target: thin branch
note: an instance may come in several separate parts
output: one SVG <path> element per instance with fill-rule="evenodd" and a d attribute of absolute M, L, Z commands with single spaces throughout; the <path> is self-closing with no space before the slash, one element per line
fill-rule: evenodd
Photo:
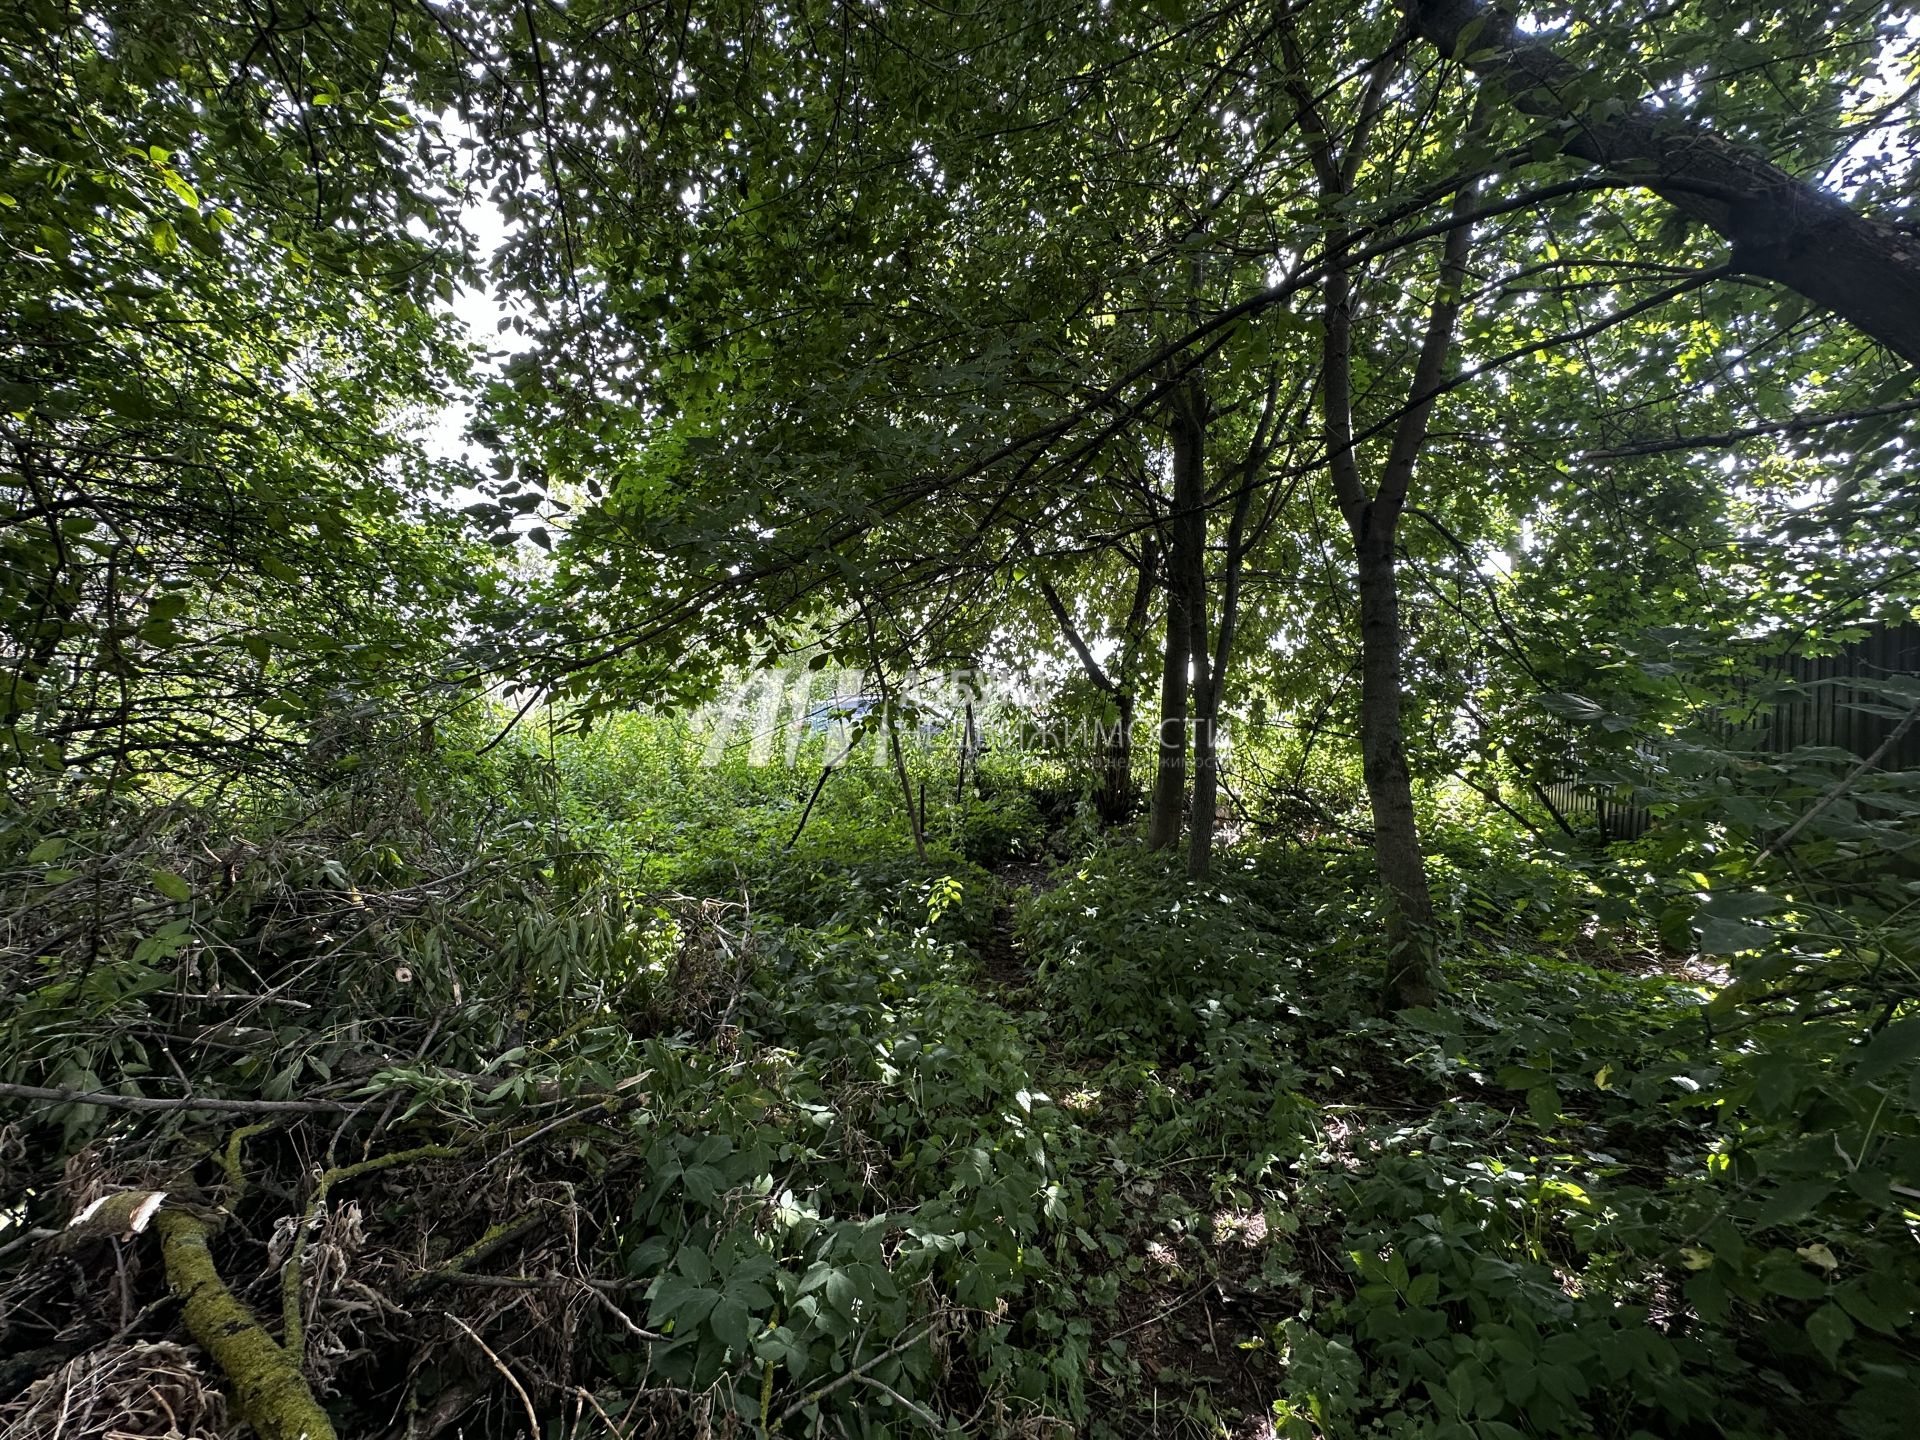
<path fill-rule="evenodd" d="M 1786 420 L 1752 425 L 1716 434 L 1632 442 L 1603 450 L 1587 451 L 1573 458 L 1575 463 L 1617 459 L 1687 450 L 1721 448 L 1746 439 L 1773 434 L 1801 434 L 1832 425 L 1845 424 L 1907 413 L 1920 409 L 1920 399 L 1909 399 L 1850 411 L 1798 416 Z"/>
<path fill-rule="evenodd" d="M 773 1421 L 775 1427 L 782 1425 L 805 1407 L 816 1403 L 830 1393 L 865 1376 L 869 1372 L 888 1359 L 908 1349 L 927 1337 L 934 1323 L 930 1321 L 920 1329 L 821 1387 L 806 1393 L 786 1407 Z"/>
<path fill-rule="evenodd" d="M 538 1440 L 542 1433 L 536 1412 L 527 1391 L 518 1379 L 502 1360 L 471 1326 L 450 1312 L 441 1312 L 471 1338 L 519 1397 L 529 1422 L 529 1440 Z"/>
<path fill-rule="evenodd" d="M 1080 662 L 1090 682 L 1104 694 L 1117 699 L 1119 688 L 1098 663 L 1051 582 L 1043 577 L 1039 581 L 1040 591 L 1070 647 Z"/>
<path fill-rule="evenodd" d="M 44 1087 L 14 1084 L 0 1084 L 0 1099 L 20 1099 L 59 1104 L 84 1104 L 140 1112 L 196 1111 L 247 1114 L 341 1114 L 356 1108 L 339 1101 L 300 1100 L 235 1099 L 192 1097 L 179 1099 L 123 1095 L 111 1092 L 77 1090 L 61 1087 Z"/>
<path fill-rule="evenodd" d="M 1916 704 L 1873 752 L 1831 787 L 1816 804 L 1765 849 L 1758 858 L 1756 865 L 1762 864 L 1781 851 L 1809 824 L 1846 794 L 1859 780 L 1879 764 L 1920 720 L 1920 702 Z"/>

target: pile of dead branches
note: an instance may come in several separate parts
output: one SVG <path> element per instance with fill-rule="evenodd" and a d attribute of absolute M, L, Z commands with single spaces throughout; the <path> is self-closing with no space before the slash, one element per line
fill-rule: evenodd
<path fill-rule="evenodd" d="M 580 1433 L 641 1436 L 684 1427 L 728 1431 L 711 1397 L 649 1383 L 644 1307 L 618 1259 L 652 1124 L 642 1041 L 657 1033 L 730 1057 L 736 1008 L 752 967 L 751 919 L 742 905 L 674 897 L 633 905 L 603 887 L 574 904 L 555 894 L 544 835 L 477 815 L 464 848 L 377 794 L 351 794 L 243 828 L 185 806 L 105 817 L 92 833 L 70 826 L 57 843 L 20 836 L 1 856 L 7 1062 L 0 1074 L 0 1377 L 0 1430 L 9 1435 L 322 1437 L 344 1413 L 356 1434 L 545 1433 L 542 1417 L 569 1416 Z M 627 1355 L 616 1397 L 604 1357 Z"/>

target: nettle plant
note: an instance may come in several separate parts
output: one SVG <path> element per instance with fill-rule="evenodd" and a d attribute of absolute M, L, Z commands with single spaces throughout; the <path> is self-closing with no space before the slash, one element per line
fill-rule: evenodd
<path fill-rule="evenodd" d="M 1040 991 L 1079 1022 L 1078 1042 L 1098 1051 L 1140 1042 L 1191 1047 L 1217 1022 L 1255 1006 L 1284 978 L 1298 975 L 1298 956 L 1287 953 L 1276 938 L 1277 927 L 1245 887 L 1229 880 L 1193 882 L 1171 872 L 1158 856 L 1121 845 L 1094 855 L 1061 885 L 1031 897 L 1017 912 L 1018 935 L 1035 962 Z"/>

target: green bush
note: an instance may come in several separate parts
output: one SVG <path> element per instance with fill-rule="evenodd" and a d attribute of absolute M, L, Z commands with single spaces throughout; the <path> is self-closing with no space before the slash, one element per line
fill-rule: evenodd
<path fill-rule="evenodd" d="M 1190 1045 L 1222 1004 L 1244 1004 L 1297 976 L 1298 961 L 1276 940 L 1272 923 L 1246 895 L 1224 885 L 1191 882 L 1173 873 L 1166 858 L 1127 845 L 1097 853 L 1055 887 L 1032 895 L 1017 911 L 1016 932 L 1033 963 L 1038 992 L 1071 1021 L 1076 1044 L 1102 1051 L 1143 1044 L 1153 1053 L 1169 1045 Z"/>

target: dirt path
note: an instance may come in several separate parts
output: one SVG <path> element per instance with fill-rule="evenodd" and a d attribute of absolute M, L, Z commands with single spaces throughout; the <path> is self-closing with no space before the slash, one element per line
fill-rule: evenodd
<path fill-rule="evenodd" d="M 1107 1262 L 1126 1273 L 1112 1313 L 1087 1315 L 1096 1324 L 1096 1359 L 1124 1367 L 1104 1371 L 1089 1396 L 1100 1419 L 1123 1433 L 1170 1437 L 1211 1435 L 1227 1440 L 1275 1440 L 1277 1433 L 1269 1406 L 1278 1391 L 1277 1357 L 1270 1347 L 1274 1323 L 1293 1310 L 1258 1274 L 1267 1227 L 1264 1216 L 1222 1209 L 1210 1199 L 1206 1184 L 1186 1184 L 1172 1173 L 1136 1177 L 1132 1199 L 1138 1212 L 1125 1237 L 1127 1251 Z M 979 951 L 982 998 L 1010 1009 L 1041 1009 L 1030 960 L 1014 931 L 1014 912 L 1023 891 L 1048 891 L 1060 882 L 1050 866 L 1027 860 L 1004 859 L 988 869 L 1007 889 Z M 1153 1214 L 1158 1203 L 1177 1196 L 1182 1218 L 1170 1224 Z M 1089 1114 L 1085 1122 L 1097 1128 L 1101 1117 Z M 1053 1060 L 1077 1068 L 1062 1054 Z"/>
<path fill-rule="evenodd" d="M 1007 889 L 1006 897 L 994 912 L 991 931 L 979 950 L 984 977 L 999 999 L 1024 988 L 1031 982 L 1032 972 L 1014 934 L 1013 922 L 1014 908 L 1021 890 L 1051 889 L 1057 882 L 1050 868 L 1038 862 L 1004 858 L 988 869 Z"/>

